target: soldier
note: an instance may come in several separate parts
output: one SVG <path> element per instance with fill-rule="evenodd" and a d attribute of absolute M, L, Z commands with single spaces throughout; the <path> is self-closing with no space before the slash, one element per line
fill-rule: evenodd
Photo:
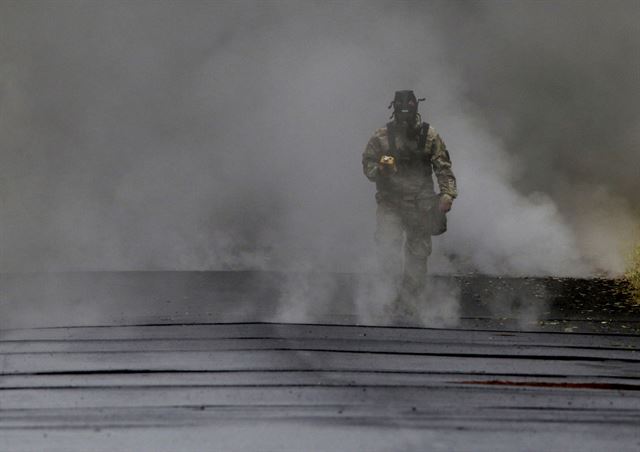
<path fill-rule="evenodd" d="M 456 180 L 451 168 L 451 161 L 444 143 L 433 127 L 423 122 L 418 112 L 419 101 L 411 90 L 397 91 L 389 107 L 393 108 L 392 121 L 376 131 L 367 144 L 362 160 L 364 173 L 368 179 L 376 183 L 377 225 L 375 236 L 381 269 L 398 287 L 399 294 L 394 307 L 400 315 L 415 316 L 415 304 L 424 292 L 427 270 L 427 259 L 431 252 L 431 235 L 438 235 L 446 229 L 445 213 L 449 211 L 457 195 Z M 439 188 L 439 194 L 435 194 L 432 173 L 435 173 Z M 402 271 L 402 247 L 404 241 L 404 271 Z"/>

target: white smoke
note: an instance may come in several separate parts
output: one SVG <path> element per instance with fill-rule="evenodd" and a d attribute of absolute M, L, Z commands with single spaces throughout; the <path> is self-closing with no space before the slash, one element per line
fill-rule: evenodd
<path fill-rule="evenodd" d="M 564 36 L 552 26 L 549 37 L 522 34 L 513 27 L 531 6 L 503 8 L 493 3 L 454 7 L 438 3 L 417 7 L 410 3 L 224 3 L 153 2 L 109 4 L 81 2 L 56 4 L 4 3 L 0 7 L 0 165 L 4 174 L 1 184 L 0 270 L 87 269 L 294 269 L 368 271 L 373 257 L 374 187 L 361 174 L 360 155 L 372 131 L 387 121 L 386 105 L 396 89 L 412 89 L 428 98 L 423 115 L 441 134 L 450 149 L 461 192 L 450 216 L 450 232 L 434 241 L 433 272 L 481 271 L 486 273 L 587 275 L 597 271 L 619 273 L 624 230 L 636 223 L 633 200 L 619 187 L 633 187 L 633 169 L 626 168 L 610 188 L 600 179 L 598 195 L 581 198 L 585 188 L 566 154 L 553 170 L 556 180 L 569 173 L 564 188 L 542 175 L 532 176 L 529 170 L 559 148 L 558 132 L 536 137 L 534 152 L 525 146 L 521 125 L 530 123 L 531 111 L 550 106 L 535 104 L 535 91 L 508 98 L 529 108 L 515 108 L 504 100 L 517 91 L 513 80 L 504 81 L 504 90 L 493 82 L 505 73 L 536 86 L 524 69 L 538 54 L 547 57 L 546 46 L 528 46 L 526 38 L 550 43 Z M 522 39 L 505 43 L 494 68 L 486 60 L 489 27 Z M 555 48 L 565 75 L 572 64 L 588 72 L 590 57 L 567 45 Z M 520 45 L 529 51 L 527 62 L 514 59 Z M 615 237 L 603 240 L 611 226 L 606 219 L 615 217 Z M 498 103 L 477 94 L 490 86 Z M 561 17 L 573 17 L 571 4 L 563 5 Z M 589 4 L 589 18 L 606 7 Z M 624 143 L 637 142 L 637 134 L 627 133 Z M 634 149 L 616 149 L 617 156 L 628 156 Z M 581 170 L 598 172 L 601 161 Z M 530 24 L 547 23 L 534 14 Z"/>

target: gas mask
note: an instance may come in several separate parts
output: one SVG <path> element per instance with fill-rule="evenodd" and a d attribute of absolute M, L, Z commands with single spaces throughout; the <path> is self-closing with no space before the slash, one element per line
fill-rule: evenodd
<path fill-rule="evenodd" d="M 390 104 L 389 108 L 393 107 L 393 118 L 399 123 L 405 123 L 408 125 L 415 125 L 417 120 L 418 102 L 425 99 L 417 99 L 413 91 L 411 90 L 402 90 L 395 92 L 394 100 Z"/>

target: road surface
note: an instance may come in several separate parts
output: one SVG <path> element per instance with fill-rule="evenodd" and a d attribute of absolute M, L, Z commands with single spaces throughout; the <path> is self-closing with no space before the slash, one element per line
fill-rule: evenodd
<path fill-rule="evenodd" d="M 177 272 L 3 274 L 0 279 L 2 319 L 0 334 L 0 451 L 203 451 L 380 451 L 403 450 L 510 451 L 515 450 L 640 451 L 640 341 L 638 308 L 620 295 L 614 283 L 604 280 L 514 279 L 475 277 L 439 278 L 446 307 L 426 314 L 424 327 L 396 327 L 391 320 L 366 312 L 361 277 L 354 275 L 297 275 L 243 272 Z"/>

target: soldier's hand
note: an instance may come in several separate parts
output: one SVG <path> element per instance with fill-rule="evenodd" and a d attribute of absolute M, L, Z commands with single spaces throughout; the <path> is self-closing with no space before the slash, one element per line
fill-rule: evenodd
<path fill-rule="evenodd" d="M 452 197 L 446 194 L 444 194 L 440 196 L 439 205 L 439 209 L 441 212 L 446 213 L 450 211 L 452 207 L 453 199 Z"/>
<path fill-rule="evenodd" d="M 378 167 L 381 173 L 386 176 L 393 174 L 397 172 L 397 168 L 395 163 L 395 159 L 393 156 L 383 155 L 378 163 Z"/>

